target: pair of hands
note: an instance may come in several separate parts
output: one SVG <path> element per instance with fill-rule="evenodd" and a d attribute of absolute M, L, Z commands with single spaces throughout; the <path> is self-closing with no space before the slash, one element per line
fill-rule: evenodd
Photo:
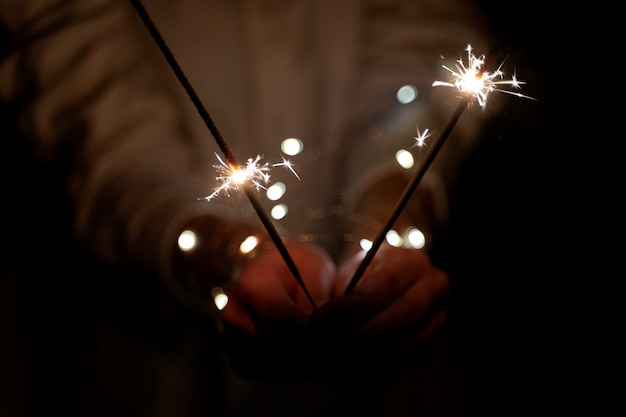
<path fill-rule="evenodd" d="M 430 337 L 445 321 L 449 279 L 446 273 L 435 266 L 424 251 L 412 249 L 385 247 L 378 252 L 352 292 L 346 295 L 345 290 L 365 253 L 357 253 L 337 267 L 322 249 L 312 244 L 288 243 L 287 248 L 298 269 L 309 292 L 317 305 L 315 310 L 278 251 L 274 249 L 260 254 L 245 265 L 229 296 L 229 302 L 221 313 L 225 346 L 233 368 L 239 374 L 256 379 L 290 380 L 307 379 L 328 379 L 389 371 L 421 360 Z"/>

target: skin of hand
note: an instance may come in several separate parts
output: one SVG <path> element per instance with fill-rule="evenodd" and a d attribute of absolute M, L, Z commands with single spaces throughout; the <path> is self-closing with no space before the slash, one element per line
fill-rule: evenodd
<path fill-rule="evenodd" d="M 449 276 L 432 263 L 426 252 L 414 249 L 383 247 L 369 266 L 353 291 L 347 295 L 343 293 L 365 253 L 359 253 L 348 259 L 336 271 L 330 258 L 319 248 L 306 244 L 289 244 L 288 249 L 318 307 L 315 311 L 277 250 L 265 251 L 246 264 L 229 297 L 229 302 L 222 314 L 225 343 L 233 369 L 240 375 L 259 380 L 326 380 L 358 375 L 392 371 L 419 363 L 434 332 L 442 326 L 447 317 L 446 300 L 450 290 Z"/>
<path fill-rule="evenodd" d="M 263 251 L 245 264 L 229 296 L 229 302 L 222 312 L 222 321 L 240 328 L 255 336 L 280 331 L 305 324 L 313 307 L 277 249 L 273 248 Z M 329 300 L 334 287 L 335 267 L 329 256 L 320 248 L 312 244 L 294 243 L 287 243 L 286 246 L 308 290 L 316 304 L 321 305 Z"/>
<path fill-rule="evenodd" d="M 425 251 L 415 249 L 383 247 L 370 264 L 353 290 L 345 296 L 345 289 L 362 259 L 365 252 L 357 253 L 340 265 L 333 289 L 333 299 L 312 313 L 309 320 L 309 331 L 313 336 L 316 361 L 323 363 L 334 363 L 346 373 L 353 375 L 363 372 L 387 371 L 417 363 L 425 356 L 426 349 L 433 333 L 445 323 L 447 317 L 446 302 L 450 289 L 450 281 L 447 273 L 435 266 Z"/>
<path fill-rule="evenodd" d="M 221 313 L 223 328 L 223 340 L 232 368 L 240 375 L 259 380 L 290 380 L 307 378 L 310 372 L 308 368 L 313 362 L 309 360 L 310 346 L 307 330 L 308 319 L 314 308 L 277 249 L 273 248 L 262 251 L 244 265 L 229 295 L 228 303 Z M 328 302 L 333 291 L 336 270 L 333 262 L 323 249 L 311 244 L 289 242 L 285 245 L 316 305 L 320 306 Z"/>

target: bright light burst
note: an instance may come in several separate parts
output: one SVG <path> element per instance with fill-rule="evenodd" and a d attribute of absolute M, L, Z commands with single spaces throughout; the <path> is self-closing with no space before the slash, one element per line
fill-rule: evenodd
<path fill-rule="evenodd" d="M 425 140 L 430 136 L 428 128 L 423 132 L 420 132 L 419 128 L 417 126 L 416 129 L 417 135 L 418 136 L 414 137 L 415 141 L 415 146 L 422 147 L 425 145 Z"/>
<path fill-rule="evenodd" d="M 269 183 L 270 177 L 269 171 L 270 167 L 270 163 L 260 163 L 261 156 L 257 155 L 256 158 L 249 158 L 244 166 L 234 166 L 226 162 L 216 154 L 219 164 L 214 165 L 218 173 L 217 180 L 221 183 L 211 194 L 202 198 L 209 201 L 221 193 L 225 193 L 228 197 L 231 190 L 237 190 L 246 183 L 252 184 L 257 190 L 262 189 L 266 189 L 266 185 Z M 286 167 L 299 179 L 291 163 L 283 157 L 283 162 L 274 164 L 272 166 L 282 166 Z"/>
<path fill-rule="evenodd" d="M 281 166 L 288 168 L 299 181 L 300 179 L 300 178 L 298 174 L 296 172 L 293 167 L 293 165 L 290 161 L 283 157 L 282 156 L 283 162 L 273 164 L 274 167 Z"/>
<path fill-rule="evenodd" d="M 261 157 L 249 158 L 244 166 L 233 166 L 227 163 L 216 154 L 219 164 L 214 165 L 218 173 L 217 179 L 221 184 L 214 189 L 213 193 L 203 198 L 209 201 L 218 195 L 223 192 L 228 196 L 230 190 L 238 190 L 240 186 L 247 182 L 251 183 L 258 189 L 265 189 L 265 185 L 269 182 L 270 177 L 269 172 L 269 163 L 260 164 Z"/>
<path fill-rule="evenodd" d="M 510 80 L 505 80 L 502 68 L 504 60 L 495 71 L 491 72 L 483 69 L 485 62 L 485 55 L 478 57 L 473 54 L 471 44 L 466 47 L 467 55 L 467 64 L 461 59 L 457 60 L 456 71 L 444 65 L 441 66 L 453 75 L 453 80 L 449 82 L 443 81 L 435 81 L 432 86 L 444 86 L 456 88 L 460 92 L 474 96 L 481 107 L 486 105 L 488 94 L 494 91 L 531 99 L 533 98 L 514 91 L 502 89 L 500 86 L 506 85 L 518 90 L 524 82 L 519 82 L 514 74 Z"/>

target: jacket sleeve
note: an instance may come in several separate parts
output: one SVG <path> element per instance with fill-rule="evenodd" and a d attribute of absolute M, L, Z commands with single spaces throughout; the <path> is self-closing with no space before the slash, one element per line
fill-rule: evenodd
<path fill-rule="evenodd" d="M 17 131 L 41 165 L 63 166 L 65 188 L 72 212 L 73 232 L 79 241 L 111 265 L 131 264 L 166 276 L 170 274 L 170 254 L 181 228 L 193 218 L 213 215 L 211 206 L 200 198 L 210 194 L 207 180 L 214 156 L 208 149 L 205 138 L 199 138 L 190 131 L 186 118 L 191 113 L 171 72 L 129 2 L 114 0 L 22 0 L 5 2 L 0 9 L 2 33 L 2 54 L 0 58 L 0 93 L 3 104 L 15 107 Z M 207 224 L 209 232 L 220 223 L 217 217 Z"/>

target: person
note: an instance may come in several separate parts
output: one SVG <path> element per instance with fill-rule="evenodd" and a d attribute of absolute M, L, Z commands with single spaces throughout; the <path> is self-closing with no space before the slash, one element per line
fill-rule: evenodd
<path fill-rule="evenodd" d="M 284 215 L 272 219 L 312 298 L 297 283 L 275 241 L 250 207 L 273 213 L 275 203 L 260 196 L 271 184 L 226 188 L 233 167 L 217 149 L 206 128 L 136 12 L 140 2 L 109 1 L 4 1 L 0 8 L 0 87 L 3 135 L 7 145 L 2 180 L 8 203 L 3 206 L 5 250 L 2 258 L 3 330 L 11 336 L 3 346 L 4 410 L 9 415 L 38 415 L 56 408 L 67 414 L 187 415 L 272 412 L 288 414 L 294 406 L 302 413 L 407 415 L 422 407 L 438 407 L 438 413 L 457 413 L 463 399 L 430 396 L 437 384 L 410 385 L 413 375 L 380 376 L 421 361 L 436 332 L 445 326 L 449 277 L 429 256 L 428 250 L 447 214 L 446 198 L 457 177 L 456 167 L 479 137 L 483 115 L 463 119 L 393 228 L 402 234 L 415 228 L 423 231 L 427 247 L 384 245 L 351 294 L 343 292 L 364 254 L 359 240 L 374 238 L 411 176 L 394 161 L 395 151 L 405 148 L 418 160 L 423 149 L 413 146 L 414 137 L 443 125 L 458 99 L 451 90 L 430 88 L 433 80 L 450 75 L 442 66 L 441 56 L 453 63 L 468 44 L 487 51 L 490 40 L 479 8 L 467 2 L 349 1 L 342 2 L 280 1 L 146 1 L 146 7 L 237 159 L 271 171 L 272 184 L 285 186 L 279 207 Z M 297 174 L 278 168 L 287 158 L 263 165 L 266 157 L 293 157 L 280 143 L 304 146 L 291 162 Z M 405 404 L 395 404 L 395 386 L 431 387 L 422 394 L 404 394 Z M 222 345 L 235 372 L 255 381 L 223 379 Z M 419 99 L 398 103 L 396 93 L 403 85 Z M 249 235 L 262 240 L 249 254 L 239 250 Z M 195 236 L 194 247 L 181 246 L 182 237 Z M 221 311 L 217 295 L 229 297 Z M 362 392 L 377 391 L 366 401 Z M 294 401 L 308 394 L 309 403 Z"/>

